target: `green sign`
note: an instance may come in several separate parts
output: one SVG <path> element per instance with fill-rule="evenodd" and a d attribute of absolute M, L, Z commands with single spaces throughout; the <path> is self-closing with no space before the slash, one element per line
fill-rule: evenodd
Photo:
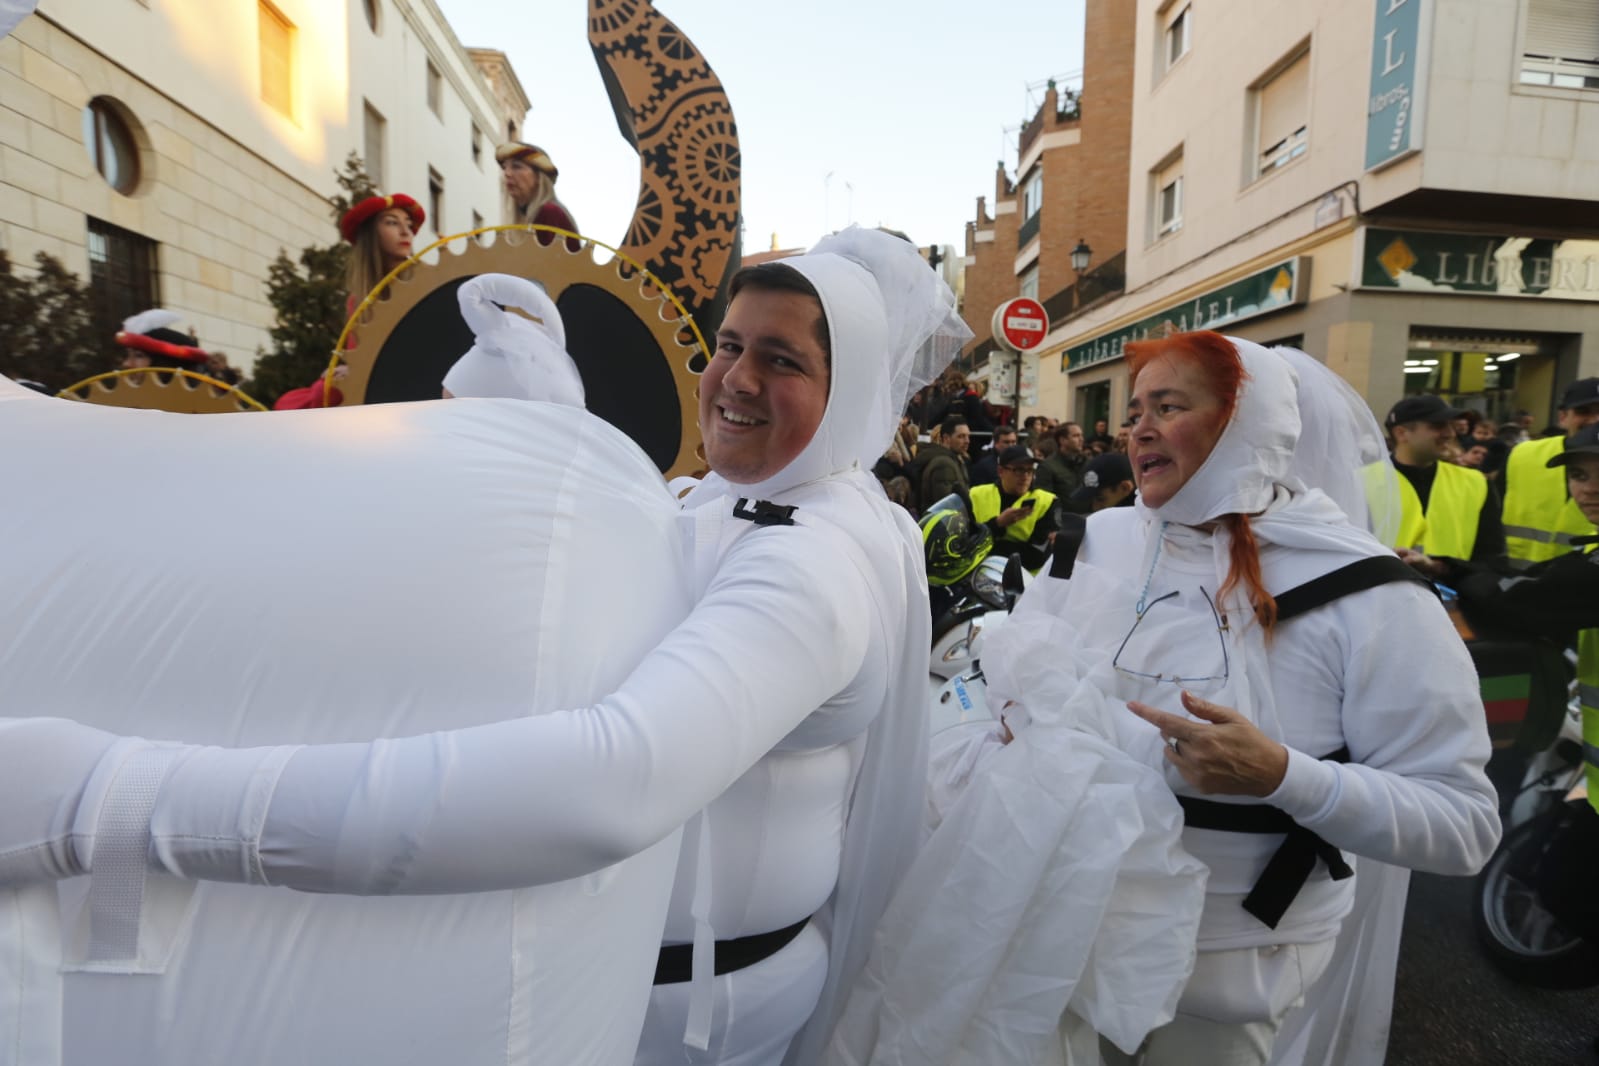
<path fill-rule="evenodd" d="M 1375 0 L 1376 8 L 1367 111 L 1365 168 L 1372 171 L 1421 148 L 1421 106 L 1425 73 L 1422 54 L 1426 43 L 1421 28 L 1428 24 L 1426 7 L 1429 0 Z"/>
<path fill-rule="evenodd" d="M 1167 325 L 1179 332 L 1201 329 L 1212 329 L 1276 311 L 1303 301 L 1301 286 L 1303 271 L 1301 257 L 1296 257 L 1199 296 L 1191 301 L 1169 307 L 1116 331 L 1069 348 L 1063 353 L 1062 372 L 1079 369 L 1121 356 L 1126 342 L 1143 339 Z"/>
<path fill-rule="evenodd" d="M 1599 301 L 1599 255 L 1594 254 L 1592 241 L 1563 242 L 1540 238 L 1401 231 L 1371 228 L 1364 232 L 1361 284 L 1366 288 L 1427 292 L 1511 296 L 1530 296 Z"/>

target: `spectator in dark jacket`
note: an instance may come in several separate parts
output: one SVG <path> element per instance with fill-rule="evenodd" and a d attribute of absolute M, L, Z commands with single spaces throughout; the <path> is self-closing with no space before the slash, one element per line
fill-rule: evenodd
<path fill-rule="evenodd" d="M 970 477 L 970 485 L 993 484 L 998 483 L 998 455 L 1007 448 L 1017 445 L 1018 435 L 1015 426 L 1003 425 L 995 429 L 991 446 L 985 449 L 971 466 Z"/>
<path fill-rule="evenodd" d="M 949 416 L 939 426 L 939 443 L 929 442 L 922 445 L 906 468 L 906 475 L 910 482 L 916 507 L 920 511 L 953 491 L 967 492 L 970 486 L 966 455 L 970 440 L 970 429 L 965 421 L 955 416 Z"/>

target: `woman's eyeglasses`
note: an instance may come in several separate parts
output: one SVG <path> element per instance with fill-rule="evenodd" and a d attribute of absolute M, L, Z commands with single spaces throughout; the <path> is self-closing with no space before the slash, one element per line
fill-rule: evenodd
<path fill-rule="evenodd" d="M 1213 673 L 1202 676 L 1183 676 L 1180 671 L 1170 673 L 1135 670 L 1123 665 L 1121 659 L 1143 620 L 1162 603 L 1178 596 L 1179 592 L 1175 590 L 1152 601 L 1143 611 L 1138 613 L 1132 627 L 1121 643 L 1111 664 L 1118 673 L 1144 680 L 1186 686 L 1192 686 L 1210 683 L 1218 686 L 1227 681 L 1230 674 L 1226 637 L 1229 627 L 1227 620 L 1218 610 L 1208 591 L 1202 588 L 1201 592 L 1212 613 L 1221 652 L 1221 673 L 1217 675 Z"/>

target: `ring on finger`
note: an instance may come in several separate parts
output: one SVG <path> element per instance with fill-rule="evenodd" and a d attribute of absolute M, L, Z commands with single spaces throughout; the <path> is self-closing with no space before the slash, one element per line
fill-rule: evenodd
<path fill-rule="evenodd" d="M 1174 756 L 1181 757 L 1180 742 L 1176 736 L 1171 736 L 1167 738 L 1166 743 Z"/>

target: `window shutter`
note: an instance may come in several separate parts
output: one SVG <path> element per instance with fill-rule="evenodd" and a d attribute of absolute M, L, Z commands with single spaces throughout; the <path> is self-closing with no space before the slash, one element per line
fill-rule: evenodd
<path fill-rule="evenodd" d="M 1308 124 L 1309 55 L 1306 52 L 1259 89 L 1259 127 L 1258 150 L 1263 151 L 1289 138 L 1300 128 Z"/>
<path fill-rule="evenodd" d="M 1524 52 L 1529 55 L 1588 61 L 1599 60 L 1599 0 L 1529 0 Z"/>

